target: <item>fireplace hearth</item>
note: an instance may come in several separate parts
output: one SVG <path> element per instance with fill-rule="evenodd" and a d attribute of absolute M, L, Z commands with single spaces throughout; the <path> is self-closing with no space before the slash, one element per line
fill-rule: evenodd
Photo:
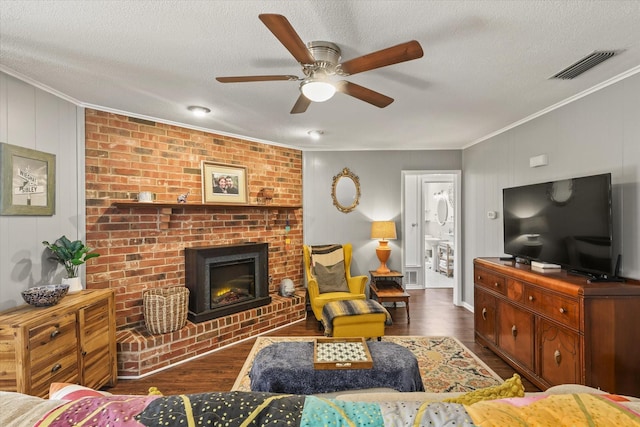
<path fill-rule="evenodd" d="M 239 312 L 269 304 L 271 300 L 268 287 L 268 243 L 247 243 L 245 244 L 189 248 L 185 248 L 185 282 L 190 291 L 188 319 L 196 323 Z"/>

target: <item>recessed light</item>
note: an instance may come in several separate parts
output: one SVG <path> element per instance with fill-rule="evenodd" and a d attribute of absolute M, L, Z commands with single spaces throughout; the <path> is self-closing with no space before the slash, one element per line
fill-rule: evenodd
<path fill-rule="evenodd" d="M 324 133 L 322 130 L 310 130 L 312 131 L 308 131 L 308 134 L 311 138 L 315 140 L 319 140 L 320 138 Z"/>
<path fill-rule="evenodd" d="M 209 108 L 198 106 L 189 106 L 188 109 L 190 111 L 196 116 L 199 117 L 203 117 L 211 111 Z"/>

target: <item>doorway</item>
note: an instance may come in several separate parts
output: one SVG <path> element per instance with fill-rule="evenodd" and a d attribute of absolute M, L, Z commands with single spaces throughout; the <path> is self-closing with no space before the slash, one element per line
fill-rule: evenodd
<path fill-rule="evenodd" d="M 461 232 L 460 219 L 461 171 L 403 171 L 403 211 L 402 218 L 403 240 L 403 267 L 408 289 L 453 288 L 453 303 L 460 306 L 461 284 Z"/>

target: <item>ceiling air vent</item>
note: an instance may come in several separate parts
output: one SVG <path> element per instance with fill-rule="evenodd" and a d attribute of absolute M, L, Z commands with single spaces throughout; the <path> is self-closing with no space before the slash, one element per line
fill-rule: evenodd
<path fill-rule="evenodd" d="M 594 51 L 594 52 L 552 76 L 551 78 L 564 79 L 572 79 L 587 71 L 595 66 L 621 52 L 619 51 Z"/>

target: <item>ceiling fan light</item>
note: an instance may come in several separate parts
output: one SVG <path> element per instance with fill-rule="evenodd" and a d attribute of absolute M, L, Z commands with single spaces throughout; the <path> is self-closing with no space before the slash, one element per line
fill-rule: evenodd
<path fill-rule="evenodd" d="M 335 86 L 329 82 L 316 80 L 304 80 L 301 84 L 300 89 L 302 93 L 305 97 L 311 101 L 316 102 L 323 102 L 331 98 L 335 94 L 336 90 Z"/>

